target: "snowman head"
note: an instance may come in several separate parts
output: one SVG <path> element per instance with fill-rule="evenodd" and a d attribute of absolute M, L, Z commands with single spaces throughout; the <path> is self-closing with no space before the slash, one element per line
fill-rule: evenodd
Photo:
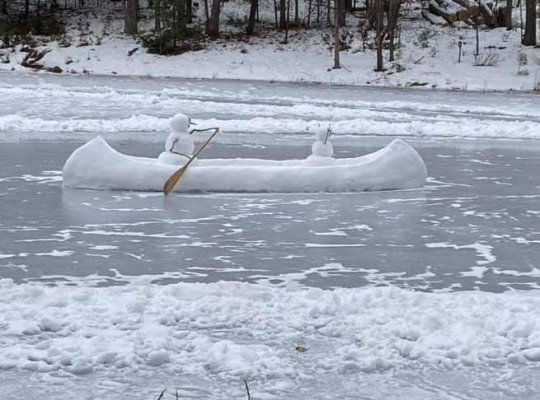
<path fill-rule="evenodd" d="M 184 114 L 180 113 L 178 113 L 171 118 L 170 123 L 171 130 L 176 133 L 186 133 L 188 130 L 190 123 L 190 121 L 189 117 Z"/>

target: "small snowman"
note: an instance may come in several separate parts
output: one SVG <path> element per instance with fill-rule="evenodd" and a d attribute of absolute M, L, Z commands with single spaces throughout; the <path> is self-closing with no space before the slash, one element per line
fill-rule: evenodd
<path fill-rule="evenodd" d="M 312 154 L 308 158 L 309 161 L 319 164 L 324 164 L 333 162 L 333 156 L 334 154 L 333 145 L 330 139 L 330 135 L 332 134 L 330 126 L 326 129 L 319 126 L 315 132 L 315 141 L 312 146 Z"/>
<path fill-rule="evenodd" d="M 171 132 L 168 136 L 165 143 L 165 151 L 158 156 L 158 160 L 163 163 L 178 165 L 186 163 L 192 156 L 194 151 L 194 142 L 191 135 L 188 130 L 191 122 L 187 115 L 180 113 L 173 116 L 170 121 Z"/>

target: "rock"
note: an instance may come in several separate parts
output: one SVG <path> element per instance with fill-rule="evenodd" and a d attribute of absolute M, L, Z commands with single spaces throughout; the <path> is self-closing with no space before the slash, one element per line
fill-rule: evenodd
<path fill-rule="evenodd" d="M 54 73 L 63 73 L 63 72 L 62 68 L 58 66 L 56 66 L 52 67 L 46 68 L 46 71 Z"/>

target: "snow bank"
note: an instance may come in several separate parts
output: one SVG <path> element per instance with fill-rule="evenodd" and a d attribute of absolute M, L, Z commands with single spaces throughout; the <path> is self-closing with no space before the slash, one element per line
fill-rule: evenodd
<path fill-rule="evenodd" d="M 249 43 L 209 43 L 207 49 L 172 57 L 151 55 L 143 47 L 130 56 L 130 51 L 141 46 L 133 39 L 114 35 L 100 37 L 101 45 L 62 47 L 59 42 L 52 42 L 38 48 L 52 50 L 41 60 L 46 68 L 59 66 L 66 72 L 82 74 L 124 75 L 221 79 L 251 79 L 271 81 L 318 82 L 395 87 L 404 87 L 418 85 L 454 90 L 533 90 L 538 83 L 537 53 L 534 48 L 521 47 L 519 30 L 507 32 L 505 28 L 479 31 L 481 54 L 492 53 L 498 58 L 497 66 L 474 67 L 475 29 L 458 29 L 431 26 L 428 21 L 408 21 L 401 34 L 401 46 L 396 62 L 392 63 L 385 60 L 385 66 L 390 70 L 386 73 L 374 72 L 375 52 L 364 50 L 360 35 L 354 36 L 350 51 L 341 51 L 341 63 L 345 68 L 337 70 L 331 69 L 332 61 L 331 49 L 321 38 L 321 30 L 292 32 L 288 45 L 276 44 L 282 41 L 282 35 L 266 38 L 251 38 Z M 17 50 L 9 54 L 9 64 L 0 63 L 0 69 L 26 71 L 20 64 L 26 54 L 17 45 Z M 518 73 L 518 54 L 525 54 L 529 61 L 525 72 Z M 458 43 L 461 39 L 463 46 L 462 62 L 458 63 Z M 351 27 L 356 25 L 355 21 L 349 21 Z M 76 38 L 82 32 L 73 32 Z"/>
<path fill-rule="evenodd" d="M 210 374 L 228 379 L 232 377 L 294 379 L 309 371 L 316 373 L 338 373 L 371 372 L 403 367 L 437 365 L 445 367 L 465 367 L 486 364 L 499 366 L 540 362 L 540 294 L 536 292 L 516 292 L 500 294 L 477 292 L 423 293 L 389 287 L 327 290 L 308 288 L 295 291 L 253 284 L 225 282 L 208 284 L 196 283 L 181 283 L 164 286 L 132 283 L 122 287 L 48 287 L 38 284 L 15 284 L 9 280 L 0 280 L 0 368 L 44 372 L 61 371 L 77 374 L 118 370 L 133 372 L 158 368 L 169 373 Z M 300 344 L 309 351 L 299 354 L 294 348 Z"/>

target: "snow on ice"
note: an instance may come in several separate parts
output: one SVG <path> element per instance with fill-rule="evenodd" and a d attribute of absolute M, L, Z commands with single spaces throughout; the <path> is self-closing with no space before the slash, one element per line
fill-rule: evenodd
<path fill-rule="evenodd" d="M 142 278 L 133 278 L 134 282 L 126 286 L 102 287 L 44 286 L 36 283 L 16 284 L 6 279 L 0 281 L 2 296 L 0 302 L 0 369 L 15 369 L 44 372 L 65 371 L 74 374 L 125 369 L 133 372 L 159 367 L 171 373 L 203 374 L 276 380 L 293 380 L 304 373 L 303 361 L 308 361 L 314 374 L 368 372 L 412 366 L 435 365 L 450 367 L 465 367 L 487 363 L 501 366 L 520 365 L 540 361 L 540 294 L 534 291 L 499 294 L 478 292 L 424 293 L 390 287 L 324 290 L 313 288 L 290 289 L 256 284 L 224 282 L 207 284 L 197 283 L 180 283 L 163 286 L 150 284 Z M 300 359 L 293 349 L 300 343 L 309 350 Z"/>

